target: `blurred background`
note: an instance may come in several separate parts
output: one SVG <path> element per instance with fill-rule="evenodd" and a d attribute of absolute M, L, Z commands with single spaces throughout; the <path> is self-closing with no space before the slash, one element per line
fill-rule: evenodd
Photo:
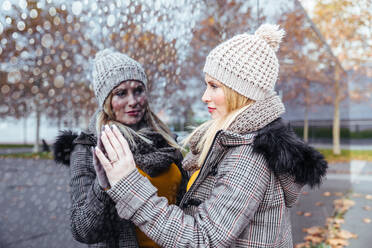
<path fill-rule="evenodd" d="M 78 131 L 86 129 L 91 118 L 97 107 L 91 84 L 92 61 L 97 51 L 106 48 L 112 48 L 127 54 L 143 65 L 149 78 L 149 88 L 153 110 L 182 138 L 195 126 L 209 119 L 209 112 L 200 99 L 205 88 L 202 71 L 206 57 L 210 50 L 223 41 L 237 34 L 245 32 L 253 33 L 264 22 L 278 24 L 285 29 L 287 34 L 278 53 L 280 64 L 280 76 L 276 88 L 286 106 L 285 118 L 302 138 L 319 149 L 330 162 L 350 164 L 353 158 L 363 161 L 372 161 L 372 4 L 370 0 L 353 1 L 349 0 L 180 0 L 120 0 L 112 1 L 84 0 L 80 1 L 52 0 L 0 0 L 0 155 L 10 164 L 15 162 L 9 158 L 51 158 L 50 147 L 59 131 L 67 129 Z M 0 181 L 7 181 L 4 173 Z M 66 185 L 67 179 L 60 184 Z"/>
<path fill-rule="evenodd" d="M 206 56 L 213 47 L 236 34 L 246 32 L 252 33 L 259 25 L 265 22 L 280 24 L 287 32 L 279 53 L 281 69 L 277 89 L 287 108 L 286 117 L 305 140 L 332 143 L 332 130 L 337 139 L 372 138 L 372 116 L 370 96 L 372 89 L 370 84 L 372 75 L 371 1 L 328 0 L 286 1 L 255 0 L 251 1 L 228 0 L 206 1 L 199 0 L 165 1 L 97 1 L 93 0 L 71 1 L 47 0 L 43 1 L 21 0 L 2 0 L 0 7 L 0 118 L 0 143 L 27 144 L 40 145 L 42 139 L 51 144 L 59 129 L 85 129 L 97 106 L 94 97 L 91 85 L 92 60 L 96 52 L 104 48 L 113 48 L 125 53 L 139 61 L 145 68 L 150 80 L 149 89 L 154 110 L 176 131 L 185 131 L 188 126 L 198 124 L 210 117 L 200 99 L 204 88 L 202 70 Z"/>

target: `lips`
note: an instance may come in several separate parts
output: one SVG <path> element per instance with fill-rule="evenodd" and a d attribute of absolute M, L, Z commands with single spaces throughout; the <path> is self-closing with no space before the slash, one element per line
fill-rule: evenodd
<path fill-rule="evenodd" d="M 140 114 L 142 112 L 139 110 L 132 110 L 134 111 L 130 111 L 126 112 L 127 115 L 132 116 L 136 116 Z"/>
<path fill-rule="evenodd" d="M 208 107 L 208 111 L 211 113 L 215 110 L 217 109 L 215 108 Z"/>

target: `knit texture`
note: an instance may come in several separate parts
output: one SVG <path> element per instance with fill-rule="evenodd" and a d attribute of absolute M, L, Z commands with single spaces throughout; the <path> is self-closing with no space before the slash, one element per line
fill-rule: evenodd
<path fill-rule="evenodd" d="M 203 71 L 230 88 L 247 97 L 253 100 L 262 100 L 274 94 L 274 89 L 279 70 L 279 64 L 275 53 L 278 49 L 285 32 L 276 25 L 262 24 L 258 29 L 253 36 L 246 33 L 237 35 L 230 39 L 222 43 L 212 50 L 207 57 Z"/>
<path fill-rule="evenodd" d="M 126 55 L 118 52 L 115 52 L 109 49 L 104 49 L 96 54 L 94 61 L 93 72 L 93 85 L 96 97 L 98 101 L 99 106 L 103 107 L 104 102 L 112 90 L 122 82 L 129 80 L 133 80 L 142 82 L 146 87 L 147 83 L 147 78 L 143 68 L 139 63 Z"/>

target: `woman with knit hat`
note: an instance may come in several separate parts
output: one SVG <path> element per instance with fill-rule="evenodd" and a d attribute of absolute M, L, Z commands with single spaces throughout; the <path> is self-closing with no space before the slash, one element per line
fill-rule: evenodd
<path fill-rule="evenodd" d="M 94 117 L 90 130 L 77 136 L 68 131 L 58 137 L 54 150 L 56 161 L 70 165 L 70 181 L 72 205 L 71 210 L 71 223 L 72 233 L 75 239 L 83 243 L 94 244 L 90 247 L 159 247 L 130 221 L 122 219 L 118 216 L 114 203 L 106 192 L 110 186 L 102 166 L 96 158 L 92 149 L 97 145 L 104 150 L 98 138 L 98 145 L 97 140 L 104 125 L 116 125 L 119 131 L 128 141 L 138 172 L 149 180 L 157 189 L 158 194 L 172 204 L 177 204 L 185 191 L 187 176 L 181 167 L 182 155 L 176 142 L 167 126 L 152 112 L 148 103 L 146 90 L 147 78 L 141 65 L 136 61 L 121 53 L 106 49 L 97 53 L 94 61 L 93 76 L 93 86 L 99 106 L 99 110 Z"/>
<path fill-rule="evenodd" d="M 107 154 L 103 154 L 100 148 L 96 148 L 96 154 L 103 166 L 112 187 L 107 192 L 116 204 L 116 208 L 120 217 L 131 221 L 152 239 L 162 247 L 293 247 L 289 209 L 297 200 L 303 186 L 307 184 L 312 187 L 319 185 L 326 172 L 327 165 L 322 155 L 297 138 L 291 129 L 282 122 L 281 116 L 285 110 L 283 103 L 274 90 L 279 68 L 278 60 L 275 53 L 285 32 L 275 25 L 263 24 L 253 35 L 245 34 L 237 35 L 214 48 L 208 56 L 204 67 L 206 88 L 202 99 L 208 106 L 212 119 L 195 130 L 186 141 L 191 150 L 183 161 L 183 168 L 191 173 L 186 193 L 183 197 L 179 206 L 172 205 L 164 198 L 158 196 L 156 188 L 135 169 L 135 163 L 126 140 L 115 126 L 111 128 L 106 126 L 101 138 Z"/>

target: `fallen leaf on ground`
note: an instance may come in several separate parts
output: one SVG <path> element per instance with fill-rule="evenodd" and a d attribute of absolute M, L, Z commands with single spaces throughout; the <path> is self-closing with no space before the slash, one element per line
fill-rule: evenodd
<path fill-rule="evenodd" d="M 295 245 L 295 248 L 308 248 L 310 245 L 310 243 L 308 242 L 304 243 L 300 243 Z"/>
<path fill-rule="evenodd" d="M 363 221 L 365 223 L 371 223 L 371 219 L 367 218 L 364 218 Z"/>
<path fill-rule="evenodd" d="M 354 197 L 358 198 L 363 197 L 363 194 L 359 193 L 354 193 L 353 192 L 352 197 Z"/>
<path fill-rule="evenodd" d="M 327 240 L 329 241 L 328 242 L 332 247 L 335 246 L 348 246 L 349 244 L 350 243 L 346 240 L 338 238 L 331 238 Z"/>
<path fill-rule="evenodd" d="M 308 212 L 305 212 L 304 215 L 306 217 L 308 217 L 312 216 L 312 213 Z"/>
<path fill-rule="evenodd" d="M 308 195 L 310 193 L 306 191 L 305 191 L 301 193 L 303 194 L 301 195 Z"/>
<path fill-rule="evenodd" d="M 324 238 L 317 236 L 312 235 L 309 235 L 305 236 L 304 240 L 307 241 L 312 242 L 310 243 L 316 244 L 321 243 L 324 239 Z"/>
<path fill-rule="evenodd" d="M 315 205 L 318 206 L 323 206 L 325 204 L 322 202 L 316 202 Z"/>
<path fill-rule="evenodd" d="M 322 227 L 318 226 L 314 226 L 309 228 L 304 228 L 303 231 L 311 235 L 320 235 L 324 233 L 325 230 L 326 232 L 326 229 Z"/>
<path fill-rule="evenodd" d="M 334 195 L 340 197 L 344 195 L 344 193 L 342 192 L 334 192 Z"/>
<path fill-rule="evenodd" d="M 370 206 L 364 206 L 363 209 L 367 211 L 371 211 L 372 209 L 372 207 Z"/>
<path fill-rule="evenodd" d="M 331 196 L 331 193 L 329 192 L 325 192 L 324 191 L 323 196 L 327 197 Z"/>
<path fill-rule="evenodd" d="M 296 214 L 300 216 L 301 216 L 305 213 L 301 211 L 297 211 Z"/>
<path fill-rule="evenodd" d="M 346 230 L 341 230 L 337 232 L 336 231 L 336 235 L 338 238 L 345 239 L 350 239 L 352 238 L 357 239 L 358 237 L 359 236 Z"/>

